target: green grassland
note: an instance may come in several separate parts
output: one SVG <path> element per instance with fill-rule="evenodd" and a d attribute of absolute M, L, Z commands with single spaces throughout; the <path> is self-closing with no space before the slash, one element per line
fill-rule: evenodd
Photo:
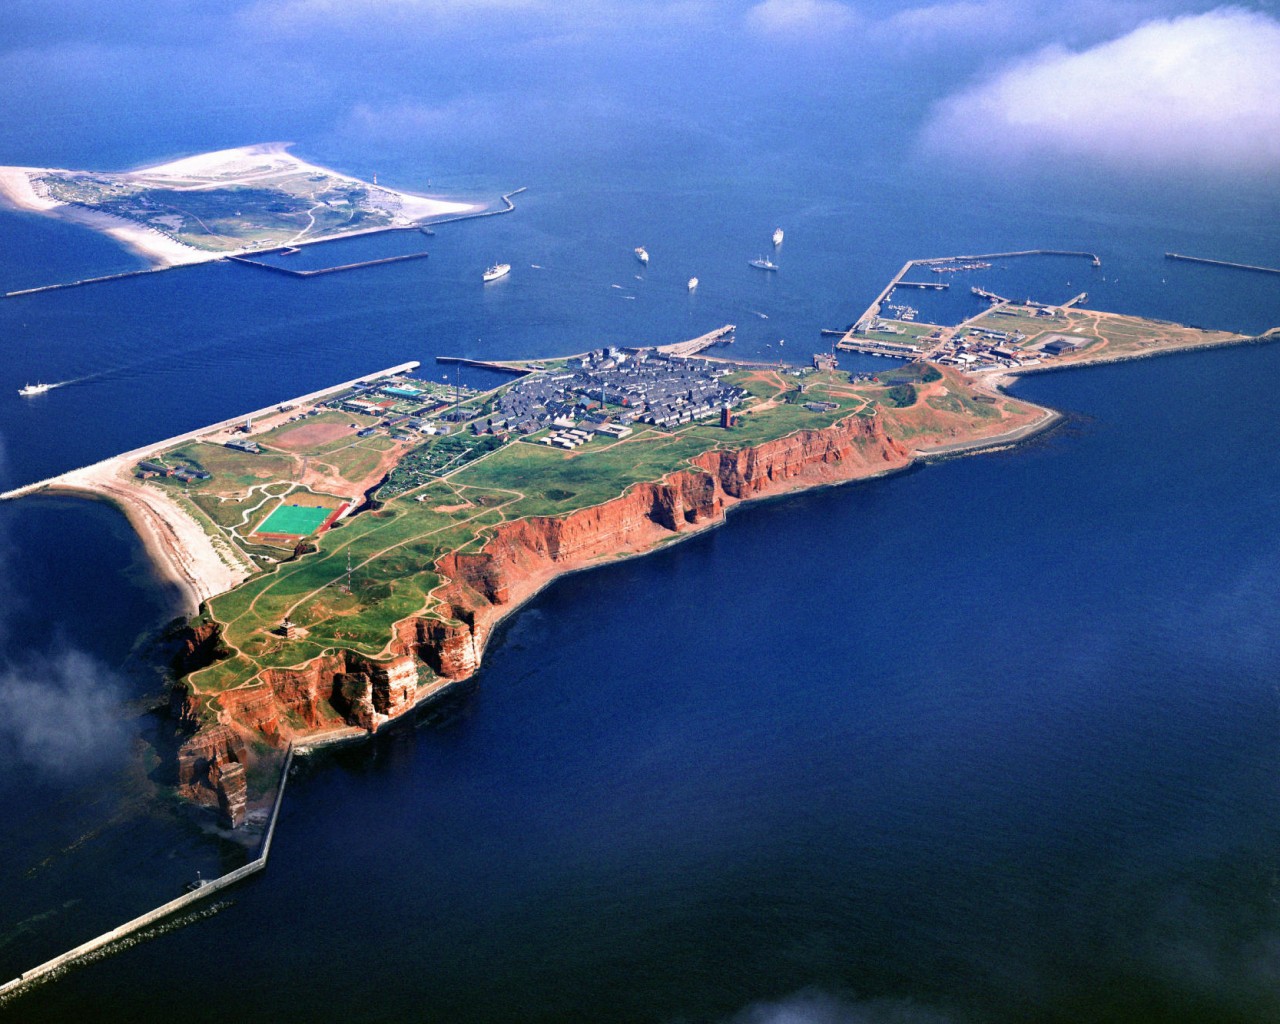
<path fill-rule="evenodd" d="M 266 187 L 230 183 L 214 188 L 171 188 L 112 175 L 77 173 L 49 173 L 41 177 L 52 198 L 79 204 L 155 228 L 193 247 L 215 253 L 257 245 L 280 244 L 302 232 L 315 238 L 351 231 L 389 226 L 391 214 L 370 204 L 369 189 L 355 183 L 323 175 L 293 174 L 274 177 Z"/>
<path fill-rule="evenodd" d="M 672 432 L 642 427 L 625 440 L 601 437 L 569 453 L 528 439 L 503 443 L 490 436 L 455 433 L 429 442 L 415 453 L 422 479 L 403 489 L 381 490 L 382 506 L 347 519 L 324 535 L 317 551 L 280 564 L 208 603 L 207 614 L 223 624 L 225 641 L 233 655 L 195 674 L 192 681 L 205 692 L 243 685 L 262 667 L 297 665 L 338 647 L 375 657 L 387 647 L 395 622 L 416 614 L 432 615 L 432 592 L 442 582 L 433 566 L 448 552 L 480 549 L 498 524 L 531 515 L 559 515 L 614 499 L 635 483 L 657 480 L 715 447 L 741 448 L 786 435 L 802 428 L 821 428 L 870 406 L 875 387 L 853 391 L 845 374 L 810 374 L 805 379 L 805 394 L 796 396 L 797 379 L 778 376 L 776 386 L 741 373 L 737 378 L 757 397 L 781 400 L 763 413 L 739 410 L 739 426 L 729 432 L 710 423 L 692 424 Z M 473 459 L 450 470 L 436 464 L 448 477 L 429 476 L 432 450 L 439 460 L 450 453 L 474 453 Z M 273 631 L 286 615 L 308 631 L 305 637 L 287 642 Z M 804 401 L 830 401 L 837 408 L 818 413 L 803 408 Z M 263 518 L 279 501 L 265 502 L 257 515 Z M 224 526 L 232 513 L 222 510 L 217 521 Z M 274 484 L 259 489 L 266 496 L 282 485 Z M 348 563 L 351 567 L 351 590 L 346 589 Z"/>
<path fill-rule="evenodd" d="M 872 330 L 855 335 L 855 340 L 880 341 L 894 342 L 904 344 L 918 345 L 922 348 L 926 347 L 922 340 L 937 329 L 936 325 L 924 322 L 891 320 L 880 318 L 886 322 L 892 324 L 900 330 L 896 332 Z"/>

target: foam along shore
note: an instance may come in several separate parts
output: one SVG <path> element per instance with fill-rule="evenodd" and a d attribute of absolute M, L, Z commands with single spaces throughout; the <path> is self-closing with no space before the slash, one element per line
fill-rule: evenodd
<path fill-rule="evenodd" d="M 31 179 L 47 173 L 64 173 L 58 168 L 5 166 L 0 168 L 0 200 L 13 209 L 44 214 L 84 226 L 108 235 L 156 267 L 165 267 L 204 262 L 219 258 L 221 254 L 203 251 L 187 245 L 143 225 L 103 212 L 59 202 L 37 194 Z"/>
<path fill-rule="evenodd" d="M 189 509 L 181 507 L 175 499 L 156 488 L 138 487 L 131 479 L 136 462 L 134 458 L 117 457 L 68 473 L 49 486 L 51 490 L 107 501 L 122 511 L 142 542 L 157 575 L 180 592 L 182 610 L 189 615 L 195 613 L 203 602 L 240 584 L 257 570 L 226 543 L 216 541 L 202 526 Z"/>
<path fill-rule="evenodd" d="M 482 205 L 453 202 L 374 185 L 297 158 L 287 151 L 291 143 L 266 143 L 210 152 L 112 175 L 140 185 L 182 191 L 204 191 L 243 185 L 269 183 L 270 179 L 292 174 L 321 175 L 367 188 L 396 212 L 397 226 L 410 226 L 436 217 L 482 211 Z M 79 173 L 60 168 L 0 166 L 0 202 L 19 210 L 57 217 L 107 234 L 158 268 L 206 262 L 256 251 L 253 246 L 227 251 L 207 251 L 185 244 L 153 228 L 119 216 L 51 199 L 37 191 L 33 180 L 45 174 Z M 342 237 L 367 231 L 359 228 L 349 232 L 335 232 L 308 241 Z"/>

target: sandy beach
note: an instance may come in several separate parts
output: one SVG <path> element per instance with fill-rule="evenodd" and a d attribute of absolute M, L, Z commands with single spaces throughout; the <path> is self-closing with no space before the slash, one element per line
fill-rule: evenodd
<path fill-rule="evenodd" d="M 389 213 L 393 225 L 406 227 L 440 216 L 478 212 L 483 206 L 442 200 L 372 184 L 299 159 L 287 151 L 291 143 L 276 142 L 215 151 L 126 172 L 112 173 L 113 177 L 152 187 L 183 191 L 199 191 L 254 184 L 288 175 L 322 175 L 368 189 L 370 204 Z M 153 228 L 121 217 L 57 201 L 42 194 L 36 182 L 41 175 L 78 173 L 60 168 L 0 166 L 0 201 L 15 209 L 57 217 L 107 234 L 158 268 L 199 263 L 252 252 L 252 247 L 228 251 L 207 251 L 185 244 Z M 341 237 L 359 232 L 337 232 L 310 239 L 295 239 L 291 244 Z"/>
<path fill-rule="evenodd" d="M 111 502 L 122 510 L 141 540 L 158 574 L 183 592 L 183 611 L 193 615 L 203 601 L 233 588 L 250 576 L 257 569 L 225 542 L 212 539 L 193 515 L 158 487 L 139 486 L 132 478 L 136 458 L 118 457 L 65 474 L 50 485 L 48 489 L 78 494 Z"/>

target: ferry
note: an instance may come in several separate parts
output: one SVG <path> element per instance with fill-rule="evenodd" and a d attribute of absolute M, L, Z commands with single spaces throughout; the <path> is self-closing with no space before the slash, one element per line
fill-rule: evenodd
<path fill-rule="evenodd" d="M 18 391 L 20 396 L 28 397 L 44 393 L 59 385 L 42 383 L 26 385 Z"/>
<path fill-rule="evenodd" d="M 694 291 L 697 287 L 699 282 L 697 276 L 690 278 L 687 283 L 687 287 L 690 292 Z"/>
<path fill-rule="evenodd" d="M 483 278 L 484 282 L 489 282 L 503 277 L 510 273 L 511 269 L 510 264 L 503 263 L 490 266 L 484 271 Z"/>
<path fill-rule="evenodd" d="M 768 271 L 778 271 L 778 266 L 766 257 L 762 256 L 749 261 L 749 265 L 756 268 Z"/>
<path fill-rule="evenodd" d="M 636 258 L 643 264 L 649 264 L 649 255 L 644 247 L 636 247 L 634 251 Z"/>
<path fill-rule="evenodd" d="M 784 234 L 783 230 L 779 227 L 774 230 L 772 237 L 772 242 L 775 247 L 780 246 L 783 240 Z"/>

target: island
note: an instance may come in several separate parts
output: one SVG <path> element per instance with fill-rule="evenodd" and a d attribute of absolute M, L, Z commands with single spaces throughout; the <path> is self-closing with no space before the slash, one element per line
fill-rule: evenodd
<path fill-rule="evenodd" d="M 289 143 L 266 143 L 210 152 L 128 172 L 112 172 L 12 166 L 0 167 L 0 199 L 15 208 L 53 216 L 102 231 L 144 257 L 156 269 L 281 249 L 373 231 L 416 228 L 444 217 L 473 215 L 485 207 L 397 190 L 347 175 L 303 161 L 289 152 Z"/>
<path fill-rule="evenodd" d="M 365 737 L 476 672 L 497 622 L 563 573 L 653 550 L 714 526 L 742 502 L 899 471 L 916 462 L 1019 442 L 1055 422 L 1058 414 L 1004 393 L 1001 386 L 1020 373 L 1256 339 L 1098 311 L 1003 303 L 956 328 L 874 320 L 871 331 L 909 339 L 917 358 L 873 374 L 841 371 L 834 347 L 803 367 L 733 361 L 705 350 L 732 337 L 732 324 L 688 342 L 656 347 L 610 347 L 542 361 L 487 364 L 510 375 L 506 384 L 481 392 L 415 378 L 416 363 L 403 364 L 10 492 L 5 498 L 47 488 L 107 499 L 125 510 L 163 572 L 187 593 L 190 609 L 170 705 L 183 733 L 174 773 L 180 792 L 234 828 L 262 822 L 286 751 Z M 850 331 L 841 344 L 881 346 L 884 340 Z"/>

